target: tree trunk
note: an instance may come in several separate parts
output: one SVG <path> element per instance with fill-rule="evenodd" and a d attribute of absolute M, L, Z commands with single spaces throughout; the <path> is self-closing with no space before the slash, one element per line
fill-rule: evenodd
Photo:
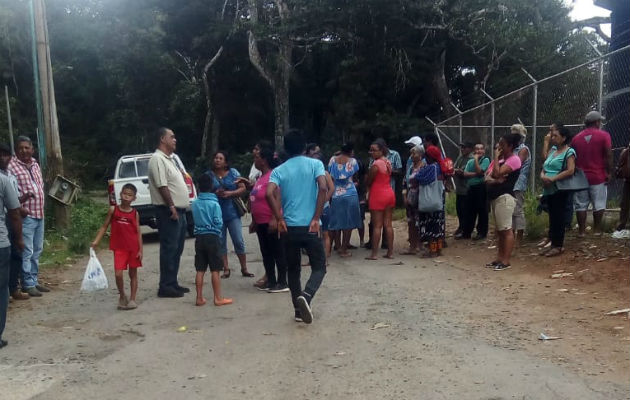
<path fill-rule="evenodd" d="M 218 122 L 215 129 L 215 121 L 216 117 L 214 113 L 214 106 L 211 88 L 211 78 L 209 75 L 213 66 L 218 60 L 222 54 L 225 47 L 221 46 L 209 62 L 204 67 L 202 77 L 206 102 L 206 114 L 203 131 L 200 155 L 202 159 L 208 154 L 208 150 L 212 153 L 216 151 L 218 147 L 219 137 L 220 133 L 218 129 Z M 208 147 L 208 138 L 210 135 L 210 150 Z"/>
<path fill-rule="evenodd" d="M 281 47 L 280 57 L 281 63 L 273 90 L 274 94 L 275 133 L 275 144 L 277 149 L 283 148 L 283 139 L 286 132 L 290 127 L 290 80 L 292 69 L 291 56 L 292 58 L 292 45 L 284 43 Z"/>
<path fill-rule="evenodd" d="M 35 28 L 35 33 L 37 40 L 37 58 L 40 89 L 42 102 L 45 144 L 47 154 L 46 158 L 45 179 L 48 188 L 58 174 L 63 176 L 64 172 L 59 133 L 58 121 L 53 80 L 46 16 L 46 9 L 43 0 L 35 0 L 33 4 Z M 68 207 L 57 201 L 53 202 L 55 226 L 61 229 L 68 229 L 70 222 L 70 213 Z"/>
<path fill-rule="evenodd" d="M 285 132 L 289 129 L 290 121 L 289 108 L 290 110 L 290 81 L 293 70 L 292 56 L 293 54 L 293 44 L 288 37 L 282 37 L 278 52 L 274 56 L 276 62 L 274 66 L 262 58 L 258 48 L 258 40 L 251 28 L 248 32 L 248 52 L 250 61 L 255 68 L 270 86 L 274 97 L 274 140 L 277 151 L 283 148 L 283 141 Z M 249 0 L 249 11 L 251 23 L 254 25 L 259 24 L 257 3 L 255 0 Z M 287 19 L 290 12 L 285 2 L 278 0 L 276 2 L 280 18 L 283 21 Z"/>
<path fill-rule="evenodd" d="M 445 63 L 446 49 L 442 49 L 437 59 L 433 64 L 432 83 L 436 98 L 442 107 L 442 112 L 446 115 L 449 111 L 453 109 L 451 102 L 451 98 L 445 76 Z"/>

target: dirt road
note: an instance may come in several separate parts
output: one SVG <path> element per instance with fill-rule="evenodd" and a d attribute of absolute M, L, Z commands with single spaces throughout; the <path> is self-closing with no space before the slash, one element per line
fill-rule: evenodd
<path fill-rule="evenodd" d="M 537 275 L 515 263 L 512 269 L 496 273 L 479 266 L 481 247 L 459 245 L 448 248 L 446 257 L 437 262 L 406 256 L 375 262 L 364 261 L 365 250 L 356 250 L 352 259 L 333 257 L 325 281 L 313 304 L 315 319 L 312 325 L 294 323 L 288 294 L 266 294 L 251 287 L 253 280 L 234 275 L 223 282 L 225 295 L 235 298 L 233 306 L 195 308 L 192 294 L 180 299 L 156 298 L 158 246 L 155 235 L 146 235 L 145 265 L 140 272 L 139 309 L 132 311 L 117 311 L 111 252 L 99 253 L 110 280 L 110 290 L 93 294 L 81 294 L 78 290 L 83 273 L 84 261 L 63 272 L 49 272 L 44 276 L 54 289 L 50 295 L 12 304 L 5 336 L 11 344 L 0 352 L 0 398 L 8 399 L 275 399 L 629 399 L 628 375 L 630 371 L 629 324 L 626 317 L 605 317 L 603 312 L 627 307 L 628 291 L 606 292 L 602 282 L 594 283 L 581 296 L 564 279 L 550 279 L 547 273 Z M 193 239 L 187 241 L 180 274 L 181 283 L 193 289 Z M 254 237 L 247 235 L 250 269 L 259 276 L 264 272 Z M 537 339 L 542 331 L 562 339 L 544 342 Z"/>

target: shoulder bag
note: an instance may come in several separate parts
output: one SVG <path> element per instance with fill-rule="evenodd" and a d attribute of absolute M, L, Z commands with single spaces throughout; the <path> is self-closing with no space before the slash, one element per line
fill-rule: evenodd
<path fill-rule="evenodd" d="M 235 209 L 239 217 L 243 217 L 248 211 L 247 207 L 241 197 L 232 197 L 231 199 Z M 228 190 L 225 186 L 222 179 L 217 176 L 211 171 L 210 172 L 214 178 L 218 181 L 220 185 L 224 190 Z M 230 170 L 229 174 L 232 174 L 232 171 Z"/>
<path fill-rule="evenodd" d="M 418 189 L 418 208 L 419 212 L 434 212 L 443 210 L 443 198 L 444 186 L 443 182 L 437 179 L 437 171 L 434 167 L 435 173 L 435 180 L 427 185 L 420 185 Z"/>
<path fill-rule="evenodd" d="M 589 184 L 586 176 L 584 172 L 576 166 L 574 170 L 574 174 L 567 178 L 560 180 L 556 181 L 556 186 L 559 191 L 578 191 L 586 189 L 589 187 Z M 565 153 L 563 162 L 562 171 L 566 170 L 566 162 L 570 146 Z"/>

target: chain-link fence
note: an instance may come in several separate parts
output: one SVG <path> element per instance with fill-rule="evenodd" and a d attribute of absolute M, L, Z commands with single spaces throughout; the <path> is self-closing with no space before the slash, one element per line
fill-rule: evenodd
<path fill-rule="evenodd" d="M 610 133 L 616 161 L 622 149 L 628 145 L 630 136 L 630 46 L 626 46 L 564 71 L 542 79 L 536 79 L 523 70 L 532 82 L 526 86 L 494 99 L 487 93 L 482 93 L 488 98 L 488 102 L 462 112 L 435 124 L 435 131 L 439 134 L 446 154 L 455 160 L 459 151 L 459 143 L 466 141 L 485 144 L 490 150 L 503 134 L 508 133 L 511 125 L 521 123 L 527 128 L 528 134 L 526 143 L 531 149 L 533 170 L 530 176 L 532 191 L 540 183 L 538 177 L 542 165 L 541 152 L 544 138 L 550 125 L 555 122 L 561 122 L 575 134 L 582 130 L 584 117 L 589 110 L 600 110 L 606 119 L 603 129 Z M 609 198 L 615 197 L 621 187 L 619 181 L 610 184 Z"/>

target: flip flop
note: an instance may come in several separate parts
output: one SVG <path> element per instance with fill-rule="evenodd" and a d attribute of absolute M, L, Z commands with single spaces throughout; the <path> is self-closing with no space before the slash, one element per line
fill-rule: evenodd
<path fill-rule="evenodd" d="M 378 259 L 377 257 L 373 257 L 369 256 L 371 257 L 365 257 L 366 260 L 370 260 L 375 261 L 373 260 L 378 260 Z"/>

